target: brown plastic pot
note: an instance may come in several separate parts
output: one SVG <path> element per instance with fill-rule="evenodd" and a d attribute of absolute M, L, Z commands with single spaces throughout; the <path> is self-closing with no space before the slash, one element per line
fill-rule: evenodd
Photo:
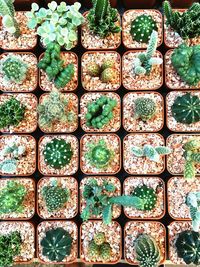
<path fill-rule="evenodd" d="M 87 8 L 91 8 L 92 6 L 92 1 L 90 0 L 83 0 L 83 5 L 87 7 Z M 110 3 L 112 7 L 116 7 L 117 5 L 117 0 L 110 0 Z"/>
<path fill-rule="evenodd" d="M 136 0 L 122 0 L 123 4 L 125 7 L 125 8 L 129 9 L 134 8 L 151 8 L 155 5 L 156 1 L 157 0 L 138 0 L 140 1 Z"/>
<path fill-rule="evenodd" d="M 107 264 L 112 265 L 116 264 L 121 260 L 122 256 L 122 232 L 121 225 L 116 221 L 111 221 L 113 222 L 110 225 L 111 228 L 113 223 L 117 225 L 119 228 L 120 226 L 120 236 L 121 234 L 120 243 L 120 252 L 119 250 L 120 258 L 119 256 L 118 260 L 111 262 L 112 261 L 104 262 L 97 262 L 87 261 L 82 257 L 81 256 L 81 261 L 84 263 L 93 265 L 96 264 L 94 265 L 104 264 L 102 265 Z M 82 237 L 82 226 L 84 223 L 82 223 L 80 227 L 80 238 L 79 242 L 80 246 L 80 255 L 84 255 L 83 253 L 81 237 Z M 97 220 L 89 220 L 91 221 L 87 221 L 89 222 L 98 223 L 102 221 Z M 86 223 L 88 222 L 84 222 Z M 103 225 L 103 222 L 102 223 Z"/>
<path fill-rule="evenodd" d="M 172 6 L 175 7 L 181 8 L 190 7 L 194 2 L 198 2 L 194 0 L 170 0 Z"/>
<path fill-rule="evenodd" d="M 39 193 L 39 190 L 42 190 L 42 187 L 40 187 L 41 182 L 44 180 L 48 180 L 52 177 L 45 177 L 41 178 L 37 184 L 37 213 L 39 216 L 41 218 L 45 220 L 54 220 L 67 219 L 71 219 L 75 217 L 77 215 L 78 211 L 78 184 L 77 180 L 73 177 L 69 176 L 70 177 L 59 177 L 53 178 L 57 180 L 67 179 L 74 178 L 76 182 L 76 189 L 74 193 L 77 194 L 77 199 L 76 203 L 72 203 L 76 206 L 76 212 L 74 216 L 69 218 L 64 216 L 56 217 L 52 215 L 51 217 L 44 217 L 41 213 L 39 207 L 39 195 L 42 193 Z M 66 207 L 62 208 L 60 210 L 66 209 Z M 48 184 L 49 183 L 46 183 L 46 187 Z M 68 188 L 69 190 L 71 189 L 69 188 Z M 53 211 L 52 214 L 54 213 Z M 70 202 L 70 199 L 69 200 Z M 44 205 L 45 207 L 45 204 Z"/>

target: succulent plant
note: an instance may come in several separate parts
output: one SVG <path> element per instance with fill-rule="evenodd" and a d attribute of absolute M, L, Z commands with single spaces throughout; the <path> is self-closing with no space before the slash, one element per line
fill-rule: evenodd
<path fill-rule="evenodd" d="M 0 252 L 1 250 L 0 257 L 0 266 L 3 267 L 13 266 L 15 256 L 19 256 L 21 251 L 21 247 L 22 241 L 20 232 L 16 231 L 14 231 L 8 234 L 0 234 Z"/>
<path fill-rule="evenodd" d="M 17 38 L 19 37 L 21 33 L 20 34 L 20 29 L 18 24 L 15 18 L 15 11 L 14 7 L 13 0 L 0 0 L 0 16 L 2 16 L 2 23 L 5 28 L 8 32 L 12 34 Z"/>
<path fill-rule="evenodd" d="M 176 121 L 181 123 L 188 124 L 196 123 L 196 122 L 200 121 L 200 100 L 198 96 L 192 95 L 190 94 L 192 93 L 187 93 L 185 94 L 177 97 L 174 102 L 171 109 L 172 109 L 172 115 Z"/>
<path fill-rule="evenodd" d="M 174 68 L 183 81 L 187 83 L 188 85 L 192 86 L 196 86 L 200 81 L 200 45 L 192 46 L 190 47 L 185 44 L 181 44 L 179 47 L 174 50 L 171 57 L 171 61 Z"/>
<path fill-rule="evenodd" d="M 141 185 L 143 186 L 137 186 L 132 193 L 133 196 L 136 196 L 140 198 L 144 201 L 144 210 L 153 210 L 155 208 L 157 200 L 157 196 L 155 191 L 154 189 L 149 187 L 145 185 Z"/>
<path fill-rule="evenodd" d="M 189 229 L 178 234 L 175 244 L 176 249 L 177 251 L 178 257 L 183 259 L 183 260 L 186 264 L 190 264 L 192 263 L 199 266 L 200 262 L 200 237 L 199 232 L 191 231 Z"/>
<path fill-rule="evenodd" d="M 98 246 L 103 244 L 105 241 L 105 233 L 101 232 L 97 232 L 99 233 L 95 234 L 94 239 L 94 241 Z"/>
<path fill-rule="evenodd" d="M 93 127 L 99 129 L 103 128 L 105 125 L 109 123 L 109 122 L 113 117 L 113 111 L 117 104 L 117 102 L 115 99 L 109 98 L 105 96 L 101 96 L 101 97 L 96 100 L 97 101 L 92 102 L 87 105 L 87 112 L 85 116 L 86 120 L 86 125 L 89 127 Z"/>
<path fill-rule="evenodd" d="M 116 83 L 117 77 L 118 77 L 118 73 L 116 69 L 112 68 L 106 68 L 106 70 L 105 68 L 101 74 L 100 78 L 103 83 Z"/>
<path fill-rule="evenodd" d="M 159 264 L 161 257 L 161 253 L 158 245 L 157 244 L 155 239 L 149 235 L 145 234 L 141 234 L 136 240 L 135 247 L 136 259 L 139 263 L 139 266 L 142 267 L 157 267 Z"/>
<path fill-rule="evenodd" d="M 28 68 L 28 64 L 27 64 L 17 56 L 6 56 L 5 58 L 1 59 L 0 64 L 0 71 L 3 75 L 5 82 L 11 83 L 22 84 L 26 78 L 27 76 Z"/>
<path fill-rule="evenodd" d="M 55 138 L 54 138 L 49 142 L 47 143 L 45 147 L 43 152 L 45 163 L 49 165 L 53 168 L 56 169 L 60 169 L 64 167 L 69 164 L 73 155 L 73 150 L 72 152 L 71 144 L 66 142 L 64 139 L 60 138 L 61 139 Z"/>
<path fill-rule="evenodd" d="M 25 111 L 26 107 L 21 103 L 15 97 L 11 97 L 11 98 L 1 104 L 0 105 L 0 119 L 1 117 L 0 124 L 0 129 L 2 129 L 11 126 L 16 126 L 24 119 Z"/>
<path fill-rule="evenodd" d="M 135 99 L 134 119 L 140 119 L 144 121 L 147 121 L 151 119 L 155 116 L 156 112 L 156 104 L 154 100 L 150 98 L 142 97 Z"/>
<path fill-rule="evenodd" d="M 101 66 L 101 71 L 103 71 L 108 68 L 115 68 L 115 61 L 111 59 L 107 59 L 105 60 L 104 60 Z"/>
<path fill-rule="evenodd" d="M 131 23 L 131 28 L 130 33 L 132 36 L 133 40 L 134 40 L 140 43 L 148 43 L 148 42 L 153 31 L 157 31 L 158 29 L 156 22 L 152 17 L 151 15 L 147 15 L 143 14 L 144 15 L 137 16 Z"/>
<path fill-rule="evenodd" d="M 19 159 L 21 157 L 25 155 L 26 151 L 26 147 L 23 145 L 19 145 L 18 143 L 12 142 L 10 143 L 4 147 L 4 148 L 1 152 L 2 156 L 11 155 L 11 158 L 15 159 Z"/>
<path fill-rule="evenodd" d="M 70 255 L 72 246 L 72 240 L 73 242 L 71 235 L 67 231 L 60 227 L 57 228 L 48 230 L 46 233 L 45 237 L 41 240 L 42 252 L 43 256 L 46 256 L 50 261 L 61 262 L 65 257 Z"/>
<path fill-rule="evenodd" d="M 2 173 L 7 174 L 15 174 L 17 169 L 17 160 L 15 159 L 5 159 L 5 161 L 4 159 L 0 165 L 0 169 Z"/>
<path fill-rule="evenodd" d="M 95 62 L 90 62 L 87 67 L 87 72 L 90 76 L 95 77 L 99 77 L 101 72 L 101 67 Z"/>
<path fill-rule="evenodd" d="M 187 195 L 186 199 L 186 203 L 190 210 L 190 216 L 192 220 L 192 224 L 193 230 L 197 232 L 199 231 L 200 223 L 200 192 L 191 192 Z"/>
<path fill-rule="evenodd" d="M 59 88 L 64 88 L 66 85 L 67 84 L 71 81 L 74 75 L 74 64 L 68 64 L 57 76 L 54 81 L 56 87 Z"/>
<path fill-rule="evenodd" d="M 15 181 L 8 181 L 6 185 L 0 192 L 0 214 L 13 213 L 11 212 L 19 213 L 23 212 L 24 207 L 23 206 L 23 202 L 27 192 L 25 186 Z"/>
<path fill-rule="evenodd" d="M 120 27 L 115 24 L 118 20 L 118 14 L 117 9 L 111 8 L 109 0 L 94 0 L 93 2 L 93 6 L 92 10 L 91 8 L 87 17 L 88 22 L 90 31 L 94 34 L 100 36 L 100 38 L 104 38 L 108 36 L 112 33 L 117 33 L 121 31 Z"/>
<path fill-rule="evenodd" d="M 147 49 L 145 53 L 138 53 L 136 58 L 134 59 L 133 64 L 133 70 L 134 74 L 139 75 L 149 75 L 151 72 L 153 66 L 162 64 L 163 60 L 161 58 L 157 57 L 153 57 L 154 54 L 156 50 L 158 39 L 158 34 L 154 29 L 150 36 L 150 39 L 148 44 Z"/>
<path fill-rule="evenodd" d="M 167 20 L 167 24 L 184 39 L 199 37 L 200 35 L 200 30 L 199 26 L 200 22 L 200 4 L 198 3 L 193 3 L 193 5 L 188 9 L 184 12 L 180 12 L 176 10 L 172 10 L 171 6 L 169 1 L 164 1 L 163 4 L 163 9 Z"/>
<path fill-rule="evenodd" d="M 31 30 L 37 27 L 37 33 L 41 38 L 42 43 L 46 46 L 53 42 L 58 44 L 68 50 L 72 49 L 75 45 L 78 38 L 77 33 L 77 28 L 84 22 L 84 18 L 79 11 L 81 4 L 77 2 L 70 6 L 67 6 L 65 2 L 61 2 L 58 6 L 55 1 L 48 4 L 48 8 L 46 9 L 42 7 L 39 10 L 39 6 L 35 3 L 32 4 L 31 12 L 27 12 L 27 16 L 29 20 L 28 22 L 28 26 Z"/>
<path fill-rule="evenodd" d="M 99 247 L 95 242 L 93 239 L 92 241 L 90 241 L 88 248 L 88 253 L 89 255 L 93 260 L 99 256 Z"/>
<path fill-rule="evenodd" d="M 109 243 L 107 242 L 103 243 L 100 247 L 100 256 L 102 257 L 103 261 L 108 261 L 110 259 L 111 255 L 111 247 Z"/>

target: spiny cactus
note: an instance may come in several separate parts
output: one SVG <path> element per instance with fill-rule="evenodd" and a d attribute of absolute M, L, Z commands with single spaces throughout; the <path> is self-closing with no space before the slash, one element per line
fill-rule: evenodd
<path fill-rule="evenodd" d="M 87 71 L 88 75 L 92 76 L 93 77 L 99 77 L 101 72 L 101 67 L 95 62 L 90 62 L 87 67 Z"/>
<path fill-rule="evenodd" d="M 190 47 L 185 44 L 181 44 L 179 47 L 174 50 L 171 57 L 171 61 L 174 68 L 183 81 L 187 83 L 188 85 L 193 86 L 197 86 L 200 81 L 200 45 L 192 46 Z"/>
<path fill-rule="evenodd" d="M 105 234 L 102 232 L 98 232 L 94 237 L 94 242 L 98 245 L 102 245 L 105 241 Z"/>
<path fill-rule="evenodd" d="M 158 57 L 153 57 L 154 54 L 156 50 L 158 39 L 158 33 L 155 31 L 154 30 L 151 34 L 147 49 L 145 53 L 139 53 L 133 62 L 133 68 L 134 74 L 139 75 L 148 75 L 151 73 L 152 67 L 153 66 L 162 64 L 162 59 Z"/>
<path fill-rule="evenodd" d="M 106 68 L 106 70 L 105 68 L 101 74 L 101 77 L 100 78 L 103 83 L 116 83 L 117 77 L 118 77 L 118 73 L 116 69 L 112 68 Z"/>
<path fill-rule="evenodd" d="M 72 149 L 71 148 L 71 144 L 66 142 L 64 139 L 53 138 L 50 142 L 47 143 L 45 147 L 43 152 L 45 161 L 45 163 L 49 165 L 53 168 L 56 169 L 60 169 L 64 167 L 70 163 L 73 153 Z"/>
<path fill-rule="evenodd" d="M 68 231 L 67 231 L 60 227 L 46 231 L 45 236 L 41 241 L 42 251 L 43 256 L 46 256 L 50 261 L 59 262 L 63 261 L 64 258 L 70 255 L 72 246 L 72 238 Z"/>
<path fill-rule="evenodd" d="M 200 223 L 200 192 L 191 192 L 187 195 L 186 199 L 186 203 L 190 210 L 190 216 L 192 220 L 192 224 L 193 230 L 197 232 L 199 231 Z"/>
<path fill-rule="evenodd" d="M 29 66 L 22 60 L 18 57 L 14 56 L 8 56 L 0 60 L 0 71 L 4 76 L 5 81 L 9 82 L 7 83 L 12 82 L 18 84 L 22 84 L 26 78 L 27 76 L 28 68 Z"/>
<path fill-rule="evenodd" d="M 157 267 L 159 264 L 161 257 L 161 253 L 158 245 L 157 244 L 155 239 L 149 235 L 145 234 L 141 234 L 136 240 L 135 247 L 136 259 L 139 263 L 139 266 L 142 267 Z"/>
<path fill-rule="evenodd" d="M 107 261 L 110 259 L 111 253 L 111 247 L 109 243 L 107 242 L 106 241 L 105 234 L 102 232 L 98 232 L 90 242 L 88 247 L 88 251 L 89 255 L 92 259 L 94 261 L 97 257 L 101 257 L 102 259 L 102 261 Z"/>
<path fill-rule="evenodd" d="M 74 66 L 74 64 L 68 64 L 57 76 L 54 81 L 55 85 L 58 89 L 63 88 L 71 81 L 74 76 L 75 71 Z"/>
<path fill-rule="evenodd" d="M 113 117 L 113 111 L 117 104 L 117 101 L 114 99 L 109 98 L 105 96 L 101 96 L 101 97 L 96 100 L 97 101 L 92 102 L 87 105 L 87 112 L 85 116 L 86 120 L 86 125 L 89 127 L 93 127 L 99 129 L 103 128 L 105 125 L 109 123 L 109 122 Z"/>
<path fill-rule="evenodd" d="M 140 119 L 144 121 L 147 121 L 151 119 L 155 116 L 156 112 L 156 105 L 155 101 L 150 98 L 140 97 L 135 100 L 134 118 L 136 119 Z"/>
<path fill-rule="evenodd" d="M 89 244 L 88 249 L 88 253 L 89 255 L 92 259 L 93 260 L 99 256 L 99 247 L 95 242 L 93 239 Z"/>
<path fill-rule="evenodd" d="M 200 262 L 200 236 L 199 232 L 191 231 L 189 229 L 178 234 L 175 244 L 177 251 L 178 257 L 183 259 L 183 260 L 186 264 L 190 264 L 192 263 L 199 266 Z"/>
<path fill-rule="evenodd" d="M 15 18 L 15 11 L 13 3 L 13 0 L 0 0 L 0 15 L 3 17 L 2 22 L 3 25 L 8 32 L 12 34 L 17 38 L 21 35 L 19 25 L 17 22 Z"/>
<path fill-rule="evenodd" d="M 131 22 L 131 28 L 130 33 L 132 36 L 133 40 L 134 40 L 140 43 L 148 43 L 148 42 L 153 31 L 157 31 L 158 29 L 156 22 L 152 17 L 151 15 L 147 15 L 143 14 L 144 15 L 137 16 L 136 19 Z"/>
<path fill-rule="evenodd" d="M 104 261 L 108 261 L 110 259 L 111 255 L 111 247 L 109 243 L 107 242 L 103 243 L 100 247 L 100 254 L 103 260 Z"/>
<path fill-rule="evenodd" d="M 155 208 L 157 200 L 157 196 L 155 190 L 152 188 L 145 186 L 147 185 L 143 185 L 141 186 L 137 186 L 132 193 L 133 196 L 136 196 L 141 198 L 144 202 L 144 210 L 153 210 Z"/>
<path fill-rule="evenodd" d="M 192 138 L 183 145 L 183 149 L 187 151 L 192 151 L 197 152 L 198 150 L 199 148 L 200 150 L 200 139 L 198 138 Z"/>
<path fill-rule="evenodd" d="M 101 66 L 101 71 L 103 71 L 108 68 L 114 68 L 115 66 L 115 61 L 111 59 L 108 59 L 104 60 Z"/>

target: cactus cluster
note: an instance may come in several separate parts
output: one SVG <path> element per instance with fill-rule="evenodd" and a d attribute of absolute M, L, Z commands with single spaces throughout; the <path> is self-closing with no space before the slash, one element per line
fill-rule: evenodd
<path fill-rule="evenodd" d="M 161 253 L 158 245 L 157 244 L 155 239 L 149 235 L 145 234 L 141 234 L 143 235 L 139 235 L 137 239 L 136 238 L 135 247 L 136 259 L 139 263 L 139 266 L 142 267 L 156 267 L 159 265 L 161 258 Z"/>
<path fill-rule="evenodd" d="M 187 264 L 191 264 L 191 263 L 196 265 L 199 266 L 200 262 L 200 236 L 199 232 L 191 231 L 189 229 L 178 234 L 175 244 L 175 245 L 177 252 L 179 258 L 183 259 L 183 261 Z"/>
<path fill-rule="evenodd" d="M 200 45 L 190 46 L 185 45 L 187 44 L 181 44 L 179 47 L 174 50 L 171 57 L 171 61 L 174 68 L 183 81 L 187 83 L 188 85 L 193 86 L 197 86 L 200 81 Z"/>
<path fill-rule="evenodd" d="M 137 98 L 134 103 L 135 104 L 134 111 L 134 118 L 136 119 L 140 119 L 145 122 L 151 119 L 155 116 L 156 112 L 156 105 L 155 101 L 150 98 L 140 97 L 141 98 Z"/>
<path fill-rule="evenodd" d="M 185 94 L 177 97 L 174 102 L 171 108 L 172 112 L 172 115 L 177 122 L 185 124 L 190 124 L 195 123 L 200 121 L 200 98 L 197 96 L 190 94 L 192 93 L 187 93 Z"/>
<path fill-rule="evenodd" d="M 1 104 L 0 105 L 0 116 L 1 120 L 0 121 L 0 129 L 1 129 L 12 126 L 16 126 L 24 119 L 25 111 L 26 107 L 18 100 L 14 97 L 12 97 Z"/>
<path fill-rule="evenodd" d="M 192 224 L 193 230 L 197 232 L 199 231 L 200 223 L 200 192 L 191 192 L 187 195 L 186 199 L 186 203 L 190 210 L 190 216 L 192 220 Z"/>
<path fill-rule="evenodd" d="M 134 59 L 133 64 L 133 71 L 134 75 L 150 75 L 151 71 L 153 66 L 162 64 L 163 60 L 161 58 L 157 57 L 153 57 L 154 54 L 156 50 L 158 39 L 158 34 L 154 29 L 150 36 L 150 38 L 147 49 L 145 53 L 138 53 L 136 58 Z"/>
<path fill-rule="evenodd" d="M 71 81 L 74 76 L 74 72 L 75 72 L 74 68 L 74 64 L 69 64 L 66 66 L 64 66 L 64 62 L 61 58 L 61 54 L 60 56 L 61 50 L 60 45 L 59 45 L 55 43 L 49 43 L 43 57 L 38 64 L 38 67 L 43 70 L 44 70 L 48 77 L 50 81 L 53 81 L 57 89 L 63 88 Z"/>
<path fill-rule="evenodd" d="M 151 15 L 147 15 L 143 14 L 144 15 L 137 16 L 131 23 L 131 28 L 130 33 L 133 39 L 134 40 L 140 43 L 148 43 L 148 42 L 153 31 L 157 31 L 158 29 L 156 22 L 152 17 Z"/>
<path fill-rule="evenodd" d="M 155 162 L 159 162 L 160 158 L 160 155 L 167 155 L 171 153 L 171 149 L 167 147 L 163 146 L 158 146 L 154 147 L 151 145 L 145 144 L 142 148 L 137 146 L 133 146 L 132 149 L 132 153 L 133 151 L 134 156 L 139 157 L 146 157 L 150 160 Z"/>
<path fill-rule="evenodd" d="M 101 96 L 101 97 L 96 100 L 97 101 L 92 102 L 87 105 L 87 112 L 85 116 L 86 121 L 86 125 L 89 127 L 91 127 L 99 129 L 103 128 L 105 125 L 109 123 L 109 122 L 113 117 L 113 111 L 117 104 L 117 101 L 114 99 L 110 98 L 106 96 Z"/>
<path fill-rule="evenodd" d="M 43 152 L 45 163 L 49 165 L 53 168 L 55 169 L 59 169 L 63 168 L 70 163 L 71 159 L 73 155 L 73 150 L 72 152 L 71 144 L 66 142 L 64 139 L 60 138 L 61 139 L 55 138 L 54 138 L 49 142 L 47 143 L 45 147 Z"/>
<path fill-rule="evenodd" d="M 118 14 L 117 9 L 111 7 L 110 5 L 110 1 L 108 0 L 93 0 L 93 7 L 89 12 L 87 16 L 88 23 L 90 31 L 94 34 L 100 36 L 100 38 L 104 38 L 108 36 L 112 33 L 117 33 L 121 31 L 121 28 L 116 23 L 118 20 Z"/>
<path fill-rule="evenodd" d="M 147 210 L 153 210 L 155 208 L 157 200 L 157 196 L 155 191 L 154 189 L 149 187 L 145 185 L 141 185 L 143 186 L 137 186 L 132 193 L 133 196 L 136 196 L 140 198 L 144 201 L 144 205 L 143 210 L 149 211 Z"/>
<path fill-rule="evenodd" d="M 171 6 L 169 1 L 164 1 L 163 6 L 164 13 L 166 17 L 167 21 L 167 24 L 184 39 L 199 37 L 200 35 L 200 27 L 199 29 L 200 21 L 200 4 L 198 3 L 193 3 L 193 5 L 188 9 L 184 12 L 180 12 L 176 10 L 172 10 Z"/>
<path fill-rule="evenodd" d="M 45 236 L 41 241 L 40 243 L 42 247 L 42 252 L 43 256 L 45 256 L 52 262 L 59 262 L 63 261 L 64 258 L 70 255 L 71 251 L 72 245 L 73 240 L 69 232 L 60 227 L 46 231 Z"/>
<path fill-rule="evenodd" d="M 21 84 L 23 83 L 27 76 L 28 69 L 29 67 L 27 63 L 26 63 L 19 57 L 11 55 L 11 56 L 9 55 L 4 58 L 1 59 L 0 64 L 0 71 L 3 75 L 4 81 L 8 83 L 12 83 Z"/>

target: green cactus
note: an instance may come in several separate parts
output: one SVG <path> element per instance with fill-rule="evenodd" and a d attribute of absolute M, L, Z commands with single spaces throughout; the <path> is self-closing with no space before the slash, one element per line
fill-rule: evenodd
<path fill-rule="evenodd" d="M 183 149 L 187 151 L 191 151 L 195 152 L 199 151 L 197 150 L 200 149 L 200 139 L 196 138 L 192 139 L 191 139 L 183 145 Z"/>
<path fill-rule="evenodd" d="M 103 261 L 109 261 L 109 260 L 111 256 L 111 247 L 109 243 L 107 242 L 103 243 L 100 247 L 100 256 L 102 257 Z"/>
<path fill-rule="evenodd" d="M 89 244 L 88 249 L 88 253 L 89 255 L 92 259 L 93 260 L 99 256 L 99 247 L 95 242 L 93 239 Z"/>
<path fill-rule="evenodd" d="M 102 232 L 98 232 L 94 237 L 94 241 L 98 246 L 101 245 L 105 242 L 105 234 Z"/>
<path fill-rule="evenodd" d="M 155 208 L 157 200 L 157 196 L 155 190 L 152 188 L 147 187 L 146 185 L 141 185 L 143 186 L 137 186 L 132 193 L 133 196 L 136 196 L 140 198 L 144 201 L 144 210 L 153 210 Z"/>
<path fill-rule="evenodd" d="M 186 203 L 190 210 L 190 216 L 192 220 L 192 227 L 195 232 L 197 232 L 199 231 L 200 223 L 200 192 L 191 192 L 187 195 L 186 199 Z"/>
<path fill-rule="evenodd" d="M 193 180 L 195 178 L 196 174 L 196 169 L 194 163 L 195 162 L 190 161 L 186 161 L 184 167 L 184 178 L 188 180 Z"/>
<path fill-rule="evenodd" d="M 200 45 L 192 46 L 190 47 L 185 44 L 181 44 L 179 47 L 174 50 L 171 57 L 171 61 L 174 68 L 183 81 L 187 83 L 188 85 L 193 86 L 197 86 L 200 81 Z"/>
<path fill-rule="evenodd" d="M 175 244 L 175 246 L 177 250 L 178 257 L 182 259 L 187 264 L 191 264 L 191 263 L 199 266 L 200 262 L 200 237 L 199 232 L 191 231 L 189 229 L 178 234 Z"/>
<path fill-rule="evenodd" d="M 114 68 L 115 66 L 115 61 L 110 59 L 105 59 L 107 60 L 104 60 L 101 66 L 101 71 L 103 71 L 108 68 Z"/>
<path fill-rule="evenodd" d="M 155 239 L 149 235 L 145 234 L 141 234 L 136 240 L 135 247 L 136 259 L 139 263 L 139 266 L 142 267 L 156 267 L 159 265 L 161 258 L 161 253 L 159 248 L 157 244 Z"/>
<path fill-rule="evenodd" d="M 101 67 L 95 62 L 90 62 L 88 66 L 87 67 L 87 72 L 90 76 L 95 77 L 99 77 L 101 72 Z"/>
<path fill-rule="evenodd" d="M 6 145 L 2 152 L 3 156 L 9 155 L 10 154 L 12 158 L 17 159 L 18 159 L 23 156 L 24 156 L 26 151 L 26 147 L 22 145 L 20 145 L 14 142 L 13 142 L 8 145 Z"/>
<path fill-rule="evenodd" d="M 45 161 L 45 163 L 49 165 L 53 168 L 55 169 L 59 169 L 63 168 L 70 163 L 71 159 L 73 155 L 73 152 L 71 148 L 71 144 L 66 142 L 64 139 L 53 138 L 50 142 L 47 143 L 45 147 L 43 152 Z"/>
<path fill-rule="evenodd" d="M 117 70 L 113 68 L 106 68 L 106 70 L 105 68 L 101 74 L 100 78 L 103 83 L 116 83 L 116 82 L 118 75 Z"/>
<path fill-rule="evenodd" d="M 134 118 L 136 119 L 140 119 L 144 121 L 147 121 L 151 119 L 155 116 L 156 112 L 156 105 L 155 101 L 150 98 L 140 97 L 135 100 L 135 108 L 134 113 L 135 111 Z"/>
<path fill-rule="evenodd" d="M 72 240 L 73 242 L 71 235 L 67 231 L 60 227 L 46 231 L 45 236 L 41 241 L 42 251 L 43 256 L 45 256 L 52 262 L 59 262 L 63 261 L 66 257 L 70 255 L 72 246 Z"/>
<path fill-rule="evenodd" d="M 0 169 L 2 173 L 7 174 L 15 174 L 17 169 L 17 160 L 15 159 L 5 159 L 0 165 Z"/>
<path fill-rule="evenodd" d="M 68 64 L 57 76 L 54 81 L 55 85 L 58 89 L 63 88 L 71 81 L 74 76 L 75 71 L 74 66 L 74 64 Z"/>
<path fill-rule="evenodd" d="M 8 56 L 0 60 L 0 72 L 3 74 L 5 81 L 10 82 L 12 82 L 18 84 L 22 84 L 26 78 L 27 76 L 28 68 L 29 66 L 22 60 L 18 57 L 14 56 Z"/>
<path fill-rule="evenodd" d="M 3 25 L 8 32 L 12 34 L 17 38 L 19 37 L 21 33 L 20 30 L 19 25 L 16 20 L 15 17 L 15 11 L 13 3 L 13 0 L 0 0 L 0 16 L 2 16 L 3 17 L 2 22 Z"/>

